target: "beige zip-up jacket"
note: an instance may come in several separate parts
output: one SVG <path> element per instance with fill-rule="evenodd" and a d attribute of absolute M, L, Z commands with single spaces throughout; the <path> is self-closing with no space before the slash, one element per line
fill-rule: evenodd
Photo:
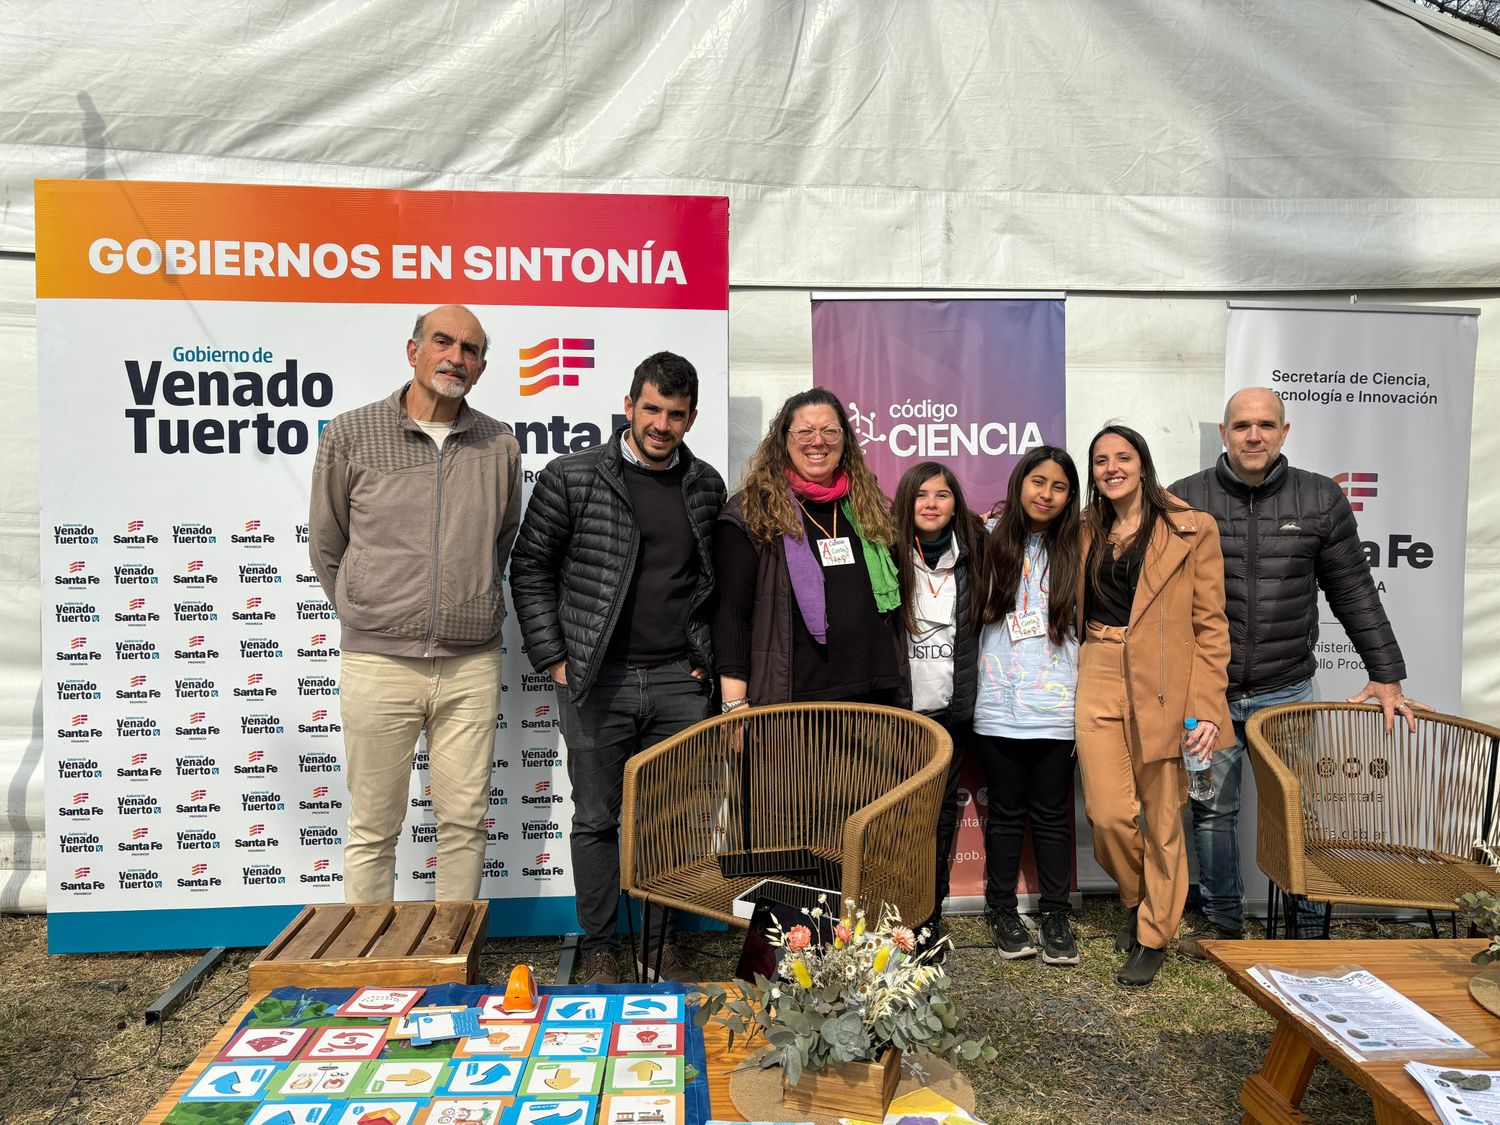
<path fill-rule="evenodd" d="M 442 449 L 404 411 L 405 386 L 386 398 L 338 416 L 321 433 L 312 482 L 309 545 L 313 569 L 341 621 L 341 648 L 351 651 L 415 657 L 464 655 L 497 646 L 505 614 L 502 577 L 519 527 L 521 479 L 518 443 L 508 426 L 463 404 Z"/>

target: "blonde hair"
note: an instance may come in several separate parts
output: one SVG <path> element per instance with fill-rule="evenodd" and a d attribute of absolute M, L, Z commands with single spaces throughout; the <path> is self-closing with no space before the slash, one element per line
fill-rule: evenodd
<path fill-rule="evenodd" d="M 889 503 L 865 460 L 840 399 L 822 387 L 814 387 L 785 400 L 762 441 L 745 466 L 742 478 L 742 519 L 751 536 L 762 543 L 772 543 L 778 534 L 801 540 L 805 530 L 799 510 L 788 495 L 787 471 L 792 467 L 787 448 L 788 436 L 796 411 L 809 406 L 829 406 L 835 411 L 843 434 L 840 465 L 849 480 L 849 501 L 867 542 L 889 545 L 895 541 Z"/>

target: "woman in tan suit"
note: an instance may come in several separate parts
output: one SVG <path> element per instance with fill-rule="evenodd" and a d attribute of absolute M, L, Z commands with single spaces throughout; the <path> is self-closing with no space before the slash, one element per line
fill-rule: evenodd
<path fill-rule="evenodd" d="M 1204 758 L 1235 743 L 1225 696 L 1230 645 L 1224 607 L 1224 569 L 1214 518 L 1186 507 L 1160 487 L 1145 439 L 1126 426 L 1109 425 L 1090 444 L 1089 504 L 1084 520 L 1079 604 L 1083 621 L 1076 714 L 1078 753 L 1096 858 L 1117 883 L 1130 916 L 1116 938 L 1116 950 L 1130 955 L 1115 977 L 1121 985 L 1150 985 L 1177 933 L 1189 882 L 1182 814 L 1187 800 L 1183 749 Z M 1196 730 L 1185 738 L 1184 720 L 1198 719 Z"/>

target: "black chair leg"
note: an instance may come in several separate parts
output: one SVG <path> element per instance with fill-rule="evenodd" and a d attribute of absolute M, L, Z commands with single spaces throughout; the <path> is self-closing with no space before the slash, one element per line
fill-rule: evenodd
<path fill-rule="evenodd" d="M 1434 941 L 1441 936 L 1440 935 L 1434 911 L 1429 908 L 1426 912 Z"/>
<path fill-rule="evenodd" d="M 1286 940 L 1299 940 L 1299 908 L 1301 897 L 1294 894 L 1286 894 L 1284 905 L 1284 924 Z"/>
<path fill-rule="evenodd" d="M 1332 902 L 1325 903 L 1322 931 L 1322 936 L 1323 940 L 1330 940 L 1331 924 L 1333 913 L 1333 906 Z"/>
<path fill-rule="evenodd" d="M 625 899 L 628 942 L 628 946 L 632 961 L 637 963 L 636 948 L 637 950 L 633 900 L 627 895 Z M 643 915 L 643 925 L 646 920 Z M 645 908 L 643 899 L 643 912 Z"/>
<path fill-rule="evenodd" d="M 670 908 L 663 906 L 659 907 L 660 924 L 656 933 L 652 935 L 650 929 L 643 924 L 643 933 L 655 937 L 654 942 L 647 938 L 645 952 L 641 960 L 641 979 L 648 983 L 653 980 L 660 981 L 665 942 L 668 935 L 670 922 Z"/>
<path fill-rule="evenodd" d="M 627 924 L 631 935 L 630 942 L 634 979 L 638 983 L 649 983 L 653 979 L 660 980 L 665 944 L 670 931 L 671 917 L 670 908 L 664 905 L 658 908 L 660 920 L 657 932 L 653 934 L 652 908 L 649 897 L 643 897 L 641 901 L 642 914 L 639 947 L 636 943 L 632 916 L 627 910 Z"/>
<path fill-rule="evenodd" d="M 1277 927 L 1277 910 L 1279 895 L 1279 889 L 1273 880 L 1268 879 L 1266 934 L 1267 940 L 1275 940 Z"/>
<path fill-rule="evenodd" d="M 652 910 L 649 898 L 643 898 L 639 953 L 632 942 L 632 967 L 633 979 L 638 983 L 644 983 L 646 979 L 645 971 L 650 953 L 650 942 Z"/>

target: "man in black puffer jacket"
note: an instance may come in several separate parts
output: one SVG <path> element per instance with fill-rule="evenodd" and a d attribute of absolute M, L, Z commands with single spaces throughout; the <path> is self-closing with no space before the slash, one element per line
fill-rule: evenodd
<path fill-rule="evenodd" d="M 698 375 L 687 359 L 662 351 L 638 365 L 624 408 L 628 424 L 602 446 L 556 458 L 539 474 L 511 561 L 510 589 L 531 664 L 554 680 L 575 810 L 570 836 L 578 920 L 583 931 L 581 983 L 618 983 L 619 820 L 625 762 L 631 755 L 707 717 L 711 693 L 712 528 L 725 501 L 725 484 L 715 468 L 694 457 L 682 441 L 697 415 Z M 669 940 L 659 954 L 662 978 L 696 980 Z M 644 963 L 655 964 L 654 949 Z"/>
<path fill-rule="evenodd" d="M 1432 709 L 1402 695 L 1405 664 L 1371 576 L 1348 500 L 1332 478 L 1291 467 L 1280 451 L 1290 427 L 1280 397 L 1266 388 L 1247 388 L 1230 397 L 1219 432 L 1226 451 L 1212 468 L 1174 483 L 1168 490 L 1192 507 L 1212 514 L 1218 523 L 1226 573 L 1225 592 L 1231 639 L 1228 698 L 1238 742 L 1214 756 L 1212 769 L 1217 792 L 1209 801 L 1191 801 L 1205 928 L 1180 940 L 1179 953 L 1200 959 L 1199 940 L 1240 938 L 1243 925 L 1243 891 L 1238 844 L 1238 822 L 1246 724 L 1252 714 L 1268 706 L 1313 699 L 1319 587 L 1365 665 L 1370 682 L 1349 701 L 1377 700 L 1384 709 L 1387 731 L 1398 711 L 1414 728 L 1413 709 Z"/>

